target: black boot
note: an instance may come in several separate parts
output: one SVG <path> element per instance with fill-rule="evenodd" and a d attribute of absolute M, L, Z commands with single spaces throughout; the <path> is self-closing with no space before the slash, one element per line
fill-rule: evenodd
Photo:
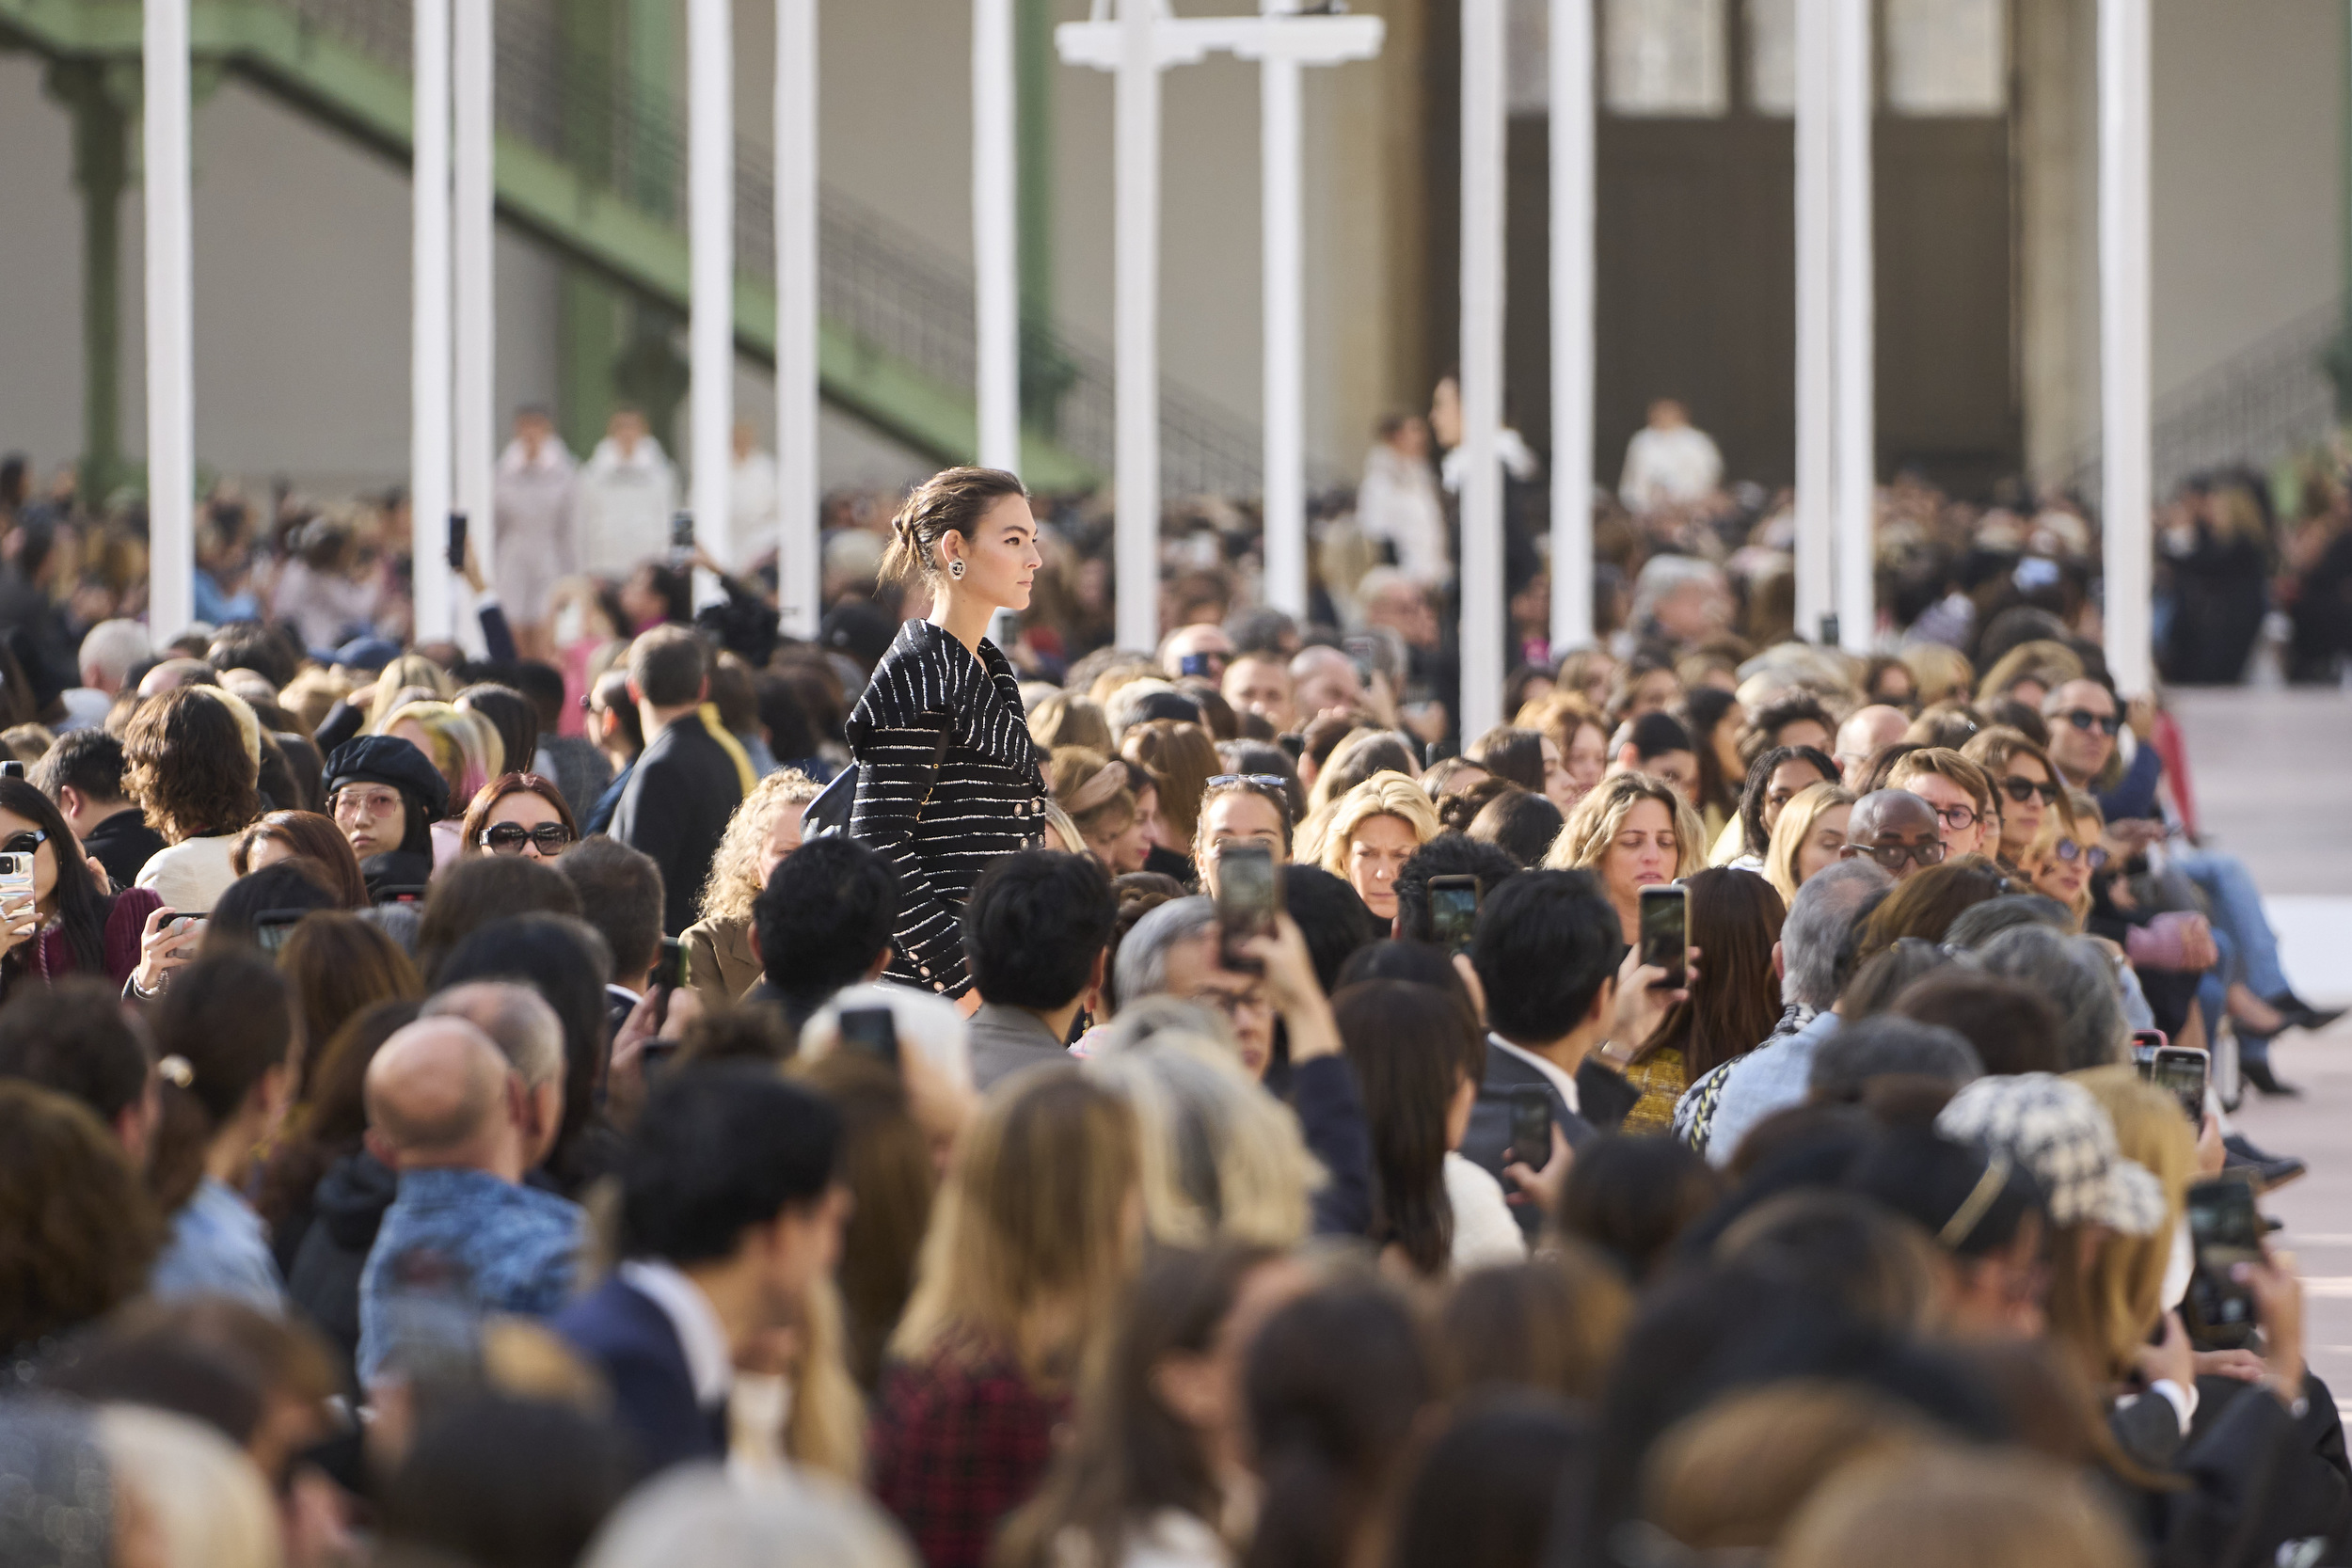
<path fill-rule="evenodd" d="M 2246 1169 L 2252 1175 L 2260 1190 L 2266 1192 L 2299 1178 L 2307 1172 L 2306 1163 L 2297 1157 L 2276 1155 L 2260 1148 L 2240 1133 L 2224 1137 L 2227 1168 Z"/>
<path fill-rule="evenodd" d="M 2302 1092 L 2299 1087 L 2279 1079 L 2273 1074 L 2266 1059 L 2247 1059 L 2242 1057 L 2239 1069 L 2242 1077 L 2264 1096 L 2279 1098 L 2299 1098 Z"/>
<path fill-rule="evenodd" d="M 2324 1029 L 2343 1016 L 2345 1008 L 2325 1009 L 2315 1008 L 2288 990 L 2265 1000 L 2280 1012 L 2289 1026 L 2312 1031 Z"/>

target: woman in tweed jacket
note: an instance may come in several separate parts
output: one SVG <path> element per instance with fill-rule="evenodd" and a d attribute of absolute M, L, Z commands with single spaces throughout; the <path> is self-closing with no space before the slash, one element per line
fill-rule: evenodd
<path fill-rule="evenodd" d="M 1047 793 L 1012 666 L 982 634 L 997 610 L 1026 610 L 1034 575 L 1042 564 L 1026 494 L 1017 477 L 999 470 L 959 467 L 943 471 L 915 489 L 897 516 L 884 578 L 926 579 L 933 597 L 930 616 L 905 623 L 846 723 L 859 770 L 849 831 L 892 859 L 899 879 L 899 907 L 888 978 L 955 999 L 969 1012 L 980 1000 L 970 987 L 959 922 L 966 896 L 993 860 L 1040 842 Z"/>

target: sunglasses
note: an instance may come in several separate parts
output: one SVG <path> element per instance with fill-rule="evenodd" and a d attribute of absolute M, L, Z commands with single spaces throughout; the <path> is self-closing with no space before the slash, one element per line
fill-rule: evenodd
<path fill-rule="evenodd" d="M 575 840 L 573 831 L 559 822 L 548 822 L 528 829 L 517 823 L 502 823 L 483 830 L 477 837 L 478 844 L 496 855 L 519 855 L 527 842 L 537 846 L 543 856 L 558 855 Z"/>
<path fill-rule="evenodd" d="M 2071 863 L 2079 859 L 2084 861 L 2091 871 L 2098 871 L 2104 867 L 2109 858 L 2106 847 L 2098 846 L 2086 847 L 2072 839 L 2061 839 L 2053 847 L 2053 852 L 2058 860 Z"/>
<path fill-rule="evenodd" d="M 35 830 L 18 832 L 0 842 L 0 853 L 18 854 L 33 854 L 46 839 L 45 831 Z"/>
<path fill-rule="evenodd" d="M 2077 730 L 2088 733 L 2095 728 L 2111 737 L 2118 733 L 2122 722 L 2121 717 L 2113 713 L 2102 715 L 2085 708 L 2074 708 L 2061 716 Z"/>
<path fill-rule="evenodd" d="M 1262 774 L 1222 774 L 1208 778 L 1205 787 L 1211 789 L 1241 787 L 1272 791 L 1288 796 L 1288 782 L 1280 776 Z"/>
<path fill-rule="evenodd" d="M 2019 775 L 2010 775 L 2000 780 L 2000 787 L 2014 803 L 2024 804 L 2038 795 L 2045 806 L 2056 804 L 2059 797 L 2059 787 L 2056 783 L 2045 781 L 2038 783 Z"/>
<path fill-rule="evenodd" d="M 1913 846 L 1897 845 L 1867 846 L 1849 843 L 1845 847 L 1845 854 L 1866 856 L 1891 873 L 1899 874 L 1907 862 L 1914 862 L 1922 869 L 1941 863 L 1946 858 L 1946 847 L 1938 839 Z"/>

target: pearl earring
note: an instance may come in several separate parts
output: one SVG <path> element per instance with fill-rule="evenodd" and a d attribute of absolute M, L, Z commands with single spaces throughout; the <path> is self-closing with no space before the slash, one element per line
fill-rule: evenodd
<path fill-rule="evenodd" d="M 965 563 L 961 559 L 949 562 L 947 570 L 951 578 L 960 580 L 964 577 L 966 568 Z"/>

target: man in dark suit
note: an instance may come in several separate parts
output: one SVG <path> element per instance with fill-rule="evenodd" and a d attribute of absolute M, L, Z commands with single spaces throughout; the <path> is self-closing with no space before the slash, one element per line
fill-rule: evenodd
<path fill-rule="evenodd" d="M 1572 1149 L 1623 1117 L 1623 1080 L 1586 1058 L 1612 1038 L 1638 1043 L 1683 991 L 1651 989 L 1663 972 L 1631 966 L 1619 917 L 1594 877 L 1584 871 L 1536 871 L 1508 878 L 1483 901 L 1470 957 L 1486 995 L 1489 1031 L 1486 1069 L 1460 1152 L 1502 1180 L 1506 1164 L 1547 1164 L 1552 1151 L 1512 1148 L 1511 1114 L 1514 1091 L 1534 1090 L 1543 1095 L 1553 1124 Z M 1538 1207 L 1514 1192 L 1515 1211 L 1531 1237 L 1542 1221 Z M 1587 1102 L 1606 1088 L 1616 1101 L 1607 1113 Z"/>
<path fill-rule="evenodd" d="M 663 930 L 675 938 L 696 919 L 696 903 L 729 818 L 742 799 L 744 784 L 735 758 L 703 722 L 698 710 L 707 689 L 707 653 L 701 639 L 687 626 L 665 626 L 639 637 L 631 646 L 628 659 L 629 695 L 637 705 L 648 743 L 631 771 L 612 824 L 612 836 L 650 856 L 660 869 L 665 892 Z"/>
<path fill-rule="evenodd" d="M 120 740 L 100 727 L 67 731 L 31 769 L 30 781 L 56 804 L 89 856 L 97 859 L 119 887 L 131 888 L 146 861 L 166 847 L 162 834 L 147 824 L 139 807 L 126 798 L 122 784 L 124 754 Z"/>
<path fill-rule="evenodd" d="M 620 1265 L 604 1284 L 554 1319 L 555 1330 L 601 1370 L 612 1391 L 616 1420 L 635 1437 L 649 1469 L 727 1456 L 727 1402 L 735 1359 L 766 1333 L 790 1323 L 809 1285 L 834 1267 L 848 1203 L 836 1176 L 842 1134 L 838 1115 L 826 1101 L 762 1067 L 725 1062 L 684 1067 L 666 1074 L 645 1101 L 620 1169 Z"/>

